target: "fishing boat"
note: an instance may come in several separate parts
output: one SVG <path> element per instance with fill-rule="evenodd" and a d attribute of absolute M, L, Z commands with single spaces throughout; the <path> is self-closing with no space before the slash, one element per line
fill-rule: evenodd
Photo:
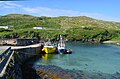
<path fill-rule="evenodd" d="M 57 48 L 58 50 L 58 53 L 64 53 L 66 51 L 65 44 L 61 35 L 60 35 L 59 39 L 60 38 Z"/>
<path fill-rule="evenodd" d="M 57 47 L 51 44 L 50 39 L 48 42 L 47 41 L 43 47 L 42 51 L 46 53 L 47 54 L 51 53 L 55 53 L 57 51 Z"/>
<path fill-rule="evenodd" d="M 66 47 L 65 43 L 61 35 L 60 34 L 60 39 L 57 47 L 58 51 L 58 53 L 63 54 L 61 53 L 66 54 L 71 54 L 72 52 L 72 50 L 71 49 L 67 50 Z"/>

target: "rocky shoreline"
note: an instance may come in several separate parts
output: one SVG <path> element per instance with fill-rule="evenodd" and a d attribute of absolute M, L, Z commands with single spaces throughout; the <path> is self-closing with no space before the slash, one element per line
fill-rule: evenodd
<path fill-rule="evenodd" d="M 33 65 L 27 65 L 29 64 L 22 66 L 23 72 L 23 79 L 120 79 L 120 73 L 118 72 L 117 72 L 114 74 L 109 74 L 98 72 L 97 73 L 93 72 L 90 73 L 86 71 L 76 70 L 72 70 L 64 69 L 54 65 L 40 65 L 33 67 L 31 66 Z"/>
<path fill-rule="evenodd" d="M 120 46 L 120 41 L 112 41 L 111 40 L 105 41 L 96 41 L 98 40 L 94 41 L 93 40 L 91 41 L 92 40 L 86 41 L 81 41 L 75 40 L 77 41 L 67 41 L 70 42 L 79 42 L 84 43 L 97 44 L 111 44 Z"/>
<path fill-rule="evenodd" d="M 105 41 L 101 43 L 106 44 L 112 44 L 120 46 L 120 42 L 118 41 Z"/>

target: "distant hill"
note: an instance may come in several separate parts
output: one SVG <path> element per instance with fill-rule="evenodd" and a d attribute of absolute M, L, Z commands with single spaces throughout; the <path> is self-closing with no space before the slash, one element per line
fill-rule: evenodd
<path fill-rule="evenodd" d="M 106 28 L 111 29 L 120 29 L 120 23 L 116 22 L 105 21 L 99 20 L 94 19 L 86 16 L 82 16 L 70 17 L 66 16 L 54 17 L 48 17 L 44 16 L 38 17 L 33 16 L 24 14 L 8 14 L 10 15 L 0 16 L 0 25 L 13 25 L 17 28 L 32 28 L 34 26 L 39 26 L 51 28 L 56 28 L 54 29 L 59 28 L 67 29 L 72 28 L 78 28 L 91 27 L 104 28 L 108 29 Z"/>
<path fill-rule="evenodd" d="M 39 38 L 47 40 L 46 39 L 48 38 L 52 40 L 54 40 L 58 37 L 57 36 L 61 34 L 61 35 L 65 36 L 66 39 L 73 41 L 81 41 L 86 42 L 84 41 L 91 42 L 101 42 L 109 40 L 118 41 L 120 41 L 120 23 L 118 22 L 113 22 L 100 20 L 96 20 L 96 19 L 85 16 L 68 17 L 68 16 L 50 17 L 43 16 L 39 17 L 23 14 L 8 14 L 10 15 L 0 16 L 0 26 L 3 25 L 13 25 L 14 27 L 15 28 L 7 29 L 0 29 L 0 38 Z M 45 28 L 47 29 L 39 30 L 34 30 L 33 27 L 36 26 L 40 26 Z"/>
<path fill-rule="evenodd" d="M 34 18 L 34 16 L 23 14 L 9 14 L 1 17 L 5 17 L 14 18 L 20 17 L 18 18 L 24 18 L 22 17 L 26 18 L 26 17 L 30 18 Z"/>

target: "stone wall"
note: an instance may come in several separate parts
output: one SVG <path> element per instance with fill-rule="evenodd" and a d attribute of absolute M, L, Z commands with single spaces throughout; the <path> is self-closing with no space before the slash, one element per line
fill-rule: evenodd
<path fill-rule="evenodd" d="M 22 38 L 24 39 L 16 39 L 17 44 L 16 45 L 20 46 L 24 46 L 29 45 L 36 44 L 40 41 L 37 39 L 28 39 Z"/>
<path fill-rule="evenodd" d="M 22 76 L 23 78 L 22 73 L 22 69 L 21 68 L 24 62 L 28 60 L 32 57 L 36 55 L 40 54 L 41 47 L 36 47 L 32 48 L 27 48 L 18 50 L 14 50 L 14 54 L 8 66 L 7 67 L 5 75 L 1 78 L 0 79 L 23 79 Z"/>
<path fill-rule="evenodd" d="M 35 39 L 30 39 L 22 38 L 24 39 L 18 38 L 16 39 L 0 39 L 0 45 L 11 45 L 24 46 L 38 43 L 39 41 L 40 40 L 33 38 Z"/>

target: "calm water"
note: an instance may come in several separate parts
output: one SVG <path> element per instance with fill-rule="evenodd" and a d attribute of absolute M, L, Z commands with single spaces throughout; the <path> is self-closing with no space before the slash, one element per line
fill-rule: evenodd
<path fill-rule="evenodd" d="M 120 46 L 111 45 L 101 44 L 90 44 L 74 43 L 68 43 L 67 46 L 67 48 L 71 48 L 73 51 L 73 53 L 71 54 L 66 54 L 62 55 L 58 54 L 54 55 L 56 54 L 46 54 L 36 61 L 33 62 L 34 66 L 39 65 L 55 65 L 61 67 L 65 69 L 76 70 L 81 70 L 89 72 L 100 72 L 104 73 L 113 74 L 117 72 L 120 72 Z"/>

